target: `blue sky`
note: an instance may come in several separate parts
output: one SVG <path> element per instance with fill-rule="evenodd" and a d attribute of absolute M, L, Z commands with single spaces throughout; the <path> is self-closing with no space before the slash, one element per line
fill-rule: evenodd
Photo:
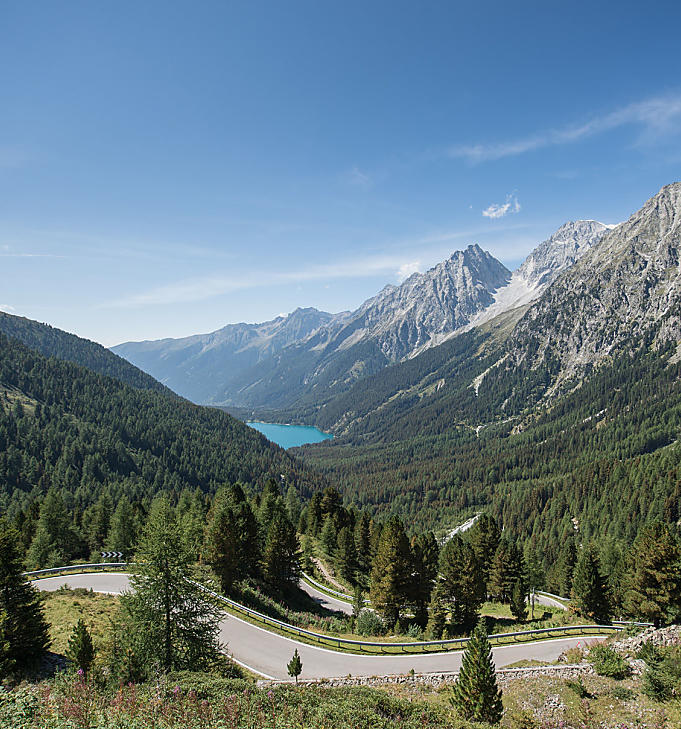
<path fill-rule="evenodd" d="M 475 241 L 511 267 L 566 220 L 591 217 L 610 224 L 624 219 L 666 183 L 681 179 L 681 3 L 644 3 L 360 2 L 166 2 L 3 2 L 0 11 L 0 309 L 34 318 L 110 345 L 127 340 L 184 335 L 213 330 L 229 322 L 265 320 L 303 305 L 334 311 L 353 308 L 379 290 Z"/>

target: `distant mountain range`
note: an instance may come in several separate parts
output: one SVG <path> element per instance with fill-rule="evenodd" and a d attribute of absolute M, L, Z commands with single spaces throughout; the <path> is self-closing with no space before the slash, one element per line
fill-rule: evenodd
<path fill-rule="evenodd" d="M 350 388 L 355 382 L 393 363 L 408 359 L 506 311 L 522 306 L 539 297 L 561 272 L 573 264 L 600 239 L 609 226 L 593 221 L 579 221 L 565 224 L 552 237 L 540 244 L 514 273 L 477 245 L 471 245 L 424 273 L 415 273 L 398 286 L 389 285 L 354 311 L 332 315 L 309 307 L 261 324 L 231 324 L 213 333 L 176 339 L 123 343 L 112 350 L 179 393 L 198 403 L 256 409 L 277 409 L 306 406 L 314 409 Z"/>

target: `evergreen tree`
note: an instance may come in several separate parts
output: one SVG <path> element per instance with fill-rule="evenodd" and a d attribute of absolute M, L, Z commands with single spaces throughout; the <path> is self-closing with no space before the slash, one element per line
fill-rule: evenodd
<path fill-rule="evenodd" d="M 452 692 L 451 701 L 457 711 L 464 720 L 496 724 L 501 721 L 503 709 L 501 690 L 497 687 L 496 674 L 491 649 L 483 619 L 481 618 L 466 648 L 462 661 L 462 666 Z"/>
<path fill-rule="evenodd" d="M 484 583 L 487 584 L 492 563 L 501 538 L 501 533 L 495 518 L 483 512 L 470 530 L 469 534 L 469 538 L 477 559 L 478 568 L 482 573 Z"/>
<path fill-rule="evenodd" d="M 440 557 L 440 585 L 442 598 L 452 614 L 453 622 L 457 625 L 466 627 L 474 625 L 485 596 L 483 577 L 482 572 L 478 568 L 477 557 L 470 543 L 464 541 L 457 533 L 443 547 Z"/>
<path fill-rule="evenodd" d="M 370 599 L 375 609 L 383 619 L 389 629 L 394 627 L 399 618 L 401 609 L 408 603 L 410 595 L 411 559 L 409 544 L 403 525 L 399 519 L 393 517 L 382 530 L 377 552 L 372 568 L 370 580 Z"/>
<path fill-rule="evenodd" d="M 357 557 L 359 570 L 364 574 L 368 574 L 371 566 L 371 542 L 370 538 L 371 534 L 371 519 L 367 513 L 362 512 L 356 523 L 354 532 L 355 546 Z"/>
<path fill-rule="evenodd" d="M 336 549 L 337 541 L 337 533 L 333 517 L 330 515 L 325 518 L 320 536 L 320 540 L 322 548 L 327 556 L 333 558 Z"/>
<path fill-rule="evenodd" d="M 204 559 L 214 570 L 220 581 L 223 591 L 229 594 L 235 581 L 239 580 L 256 571 L 259 555 L 258 525 L 250 506 L 246 501 L 235 502 L 233 492 L 221 492 L 215 497 L 205 532 L 203 555 Z"/>
<path fill-rule="evenodd" d="M 107 541 L 107 546 L 109 550 L 121 552 L 123 555 L 123 559 L 127 559 L 131 556 L 136 544 L 139 526 L 129 499 L 124 495 L 118 503 L 111 519 L 111 525 Z"/>
<path fill-rule="evenodd" d="M 48 627 L 44 617 L 40 593 L 22 577 L 20 556 L 17 548 L 18 536 L 14 529 L 9 527 L 4 519 L 0 519 L 0 618 L 0 662 L 6 671 L 22 671 L 42 656 L 49 644 Z"/>
<path fill-rule="evenodd" d="M 198 561 L 201 555 L 202 546 L 204 541 L 204 533 L 206 525 L 206 511 L 203 498 L 203 494 L 197 490 L 190 499 L 186 509 L 178 515 L 179 522 L 182 533 L 182 537 L 186 545 L 188 551 L 193 561 Z"/>
<path fill-rule="evenodd" d="M 514 584 L 511 595 L 510 606 L 511 613 L 516 620 L 520 622 L 524 621 L 527 617 L 527 601 L 526 603 L 527 592 L 525 583 L 523 579 L 519 577 Z"/>
<path fill-rule="evenodd" d="M 657 627 L 678 617 L 681 612 L 681 553 L 678 542 L 665 524 L 657 521 L 644 528 L 637 537 L 634 543 L 630 560 L 630 567 L 625 579 L 626 587 L 624 605 L 628 615 L 637 619 L 653 622 Z"/>
<path fill-rule="evenodd" d="M 594 545 L 589 543 L 580 550 L 574 571 L 571 608 L 581 615 L 594 621 L 598 624 L 605 624 L 609 622 L 611 617 L 611 604 L 607 579 L 602 575 L 599 558 Z"/>
<path fill-rule="evenodd" d="M 138 572 L 130 579 L 135 592 L 121 596 L 121 602 L 131 624 L 128 629 L 137 640 L 137 655 L 148 671 L 158 662 L 164 671 L 179 670 L 205 670 L 218 656 L 220 647 L 217 637 L 221 612 L 218 606 L 193 580 L 189 565 L 191 557 L 188 552 L 172 508 L 165 496 L 159 496 L 153 501 L 136 559 Z"/>
<path fill-rule="evenodd" d="M 278 589 L 284 589 L 289 586 L 296 583 L 300 576 L 300 553 L 299 544 L 295 529 L 291 523 L 285 515 L 277 515 L 273 521 L 268 532 L 263 557 L 263 570 L 266 580 L 274 587 Z"/>
<path fill-rule="evenodd" d="M 83 516 L 83 521 L 86 525 L 88 545 L 91 551 L 97 551 L 102 549 L 104 545 L 109 532 L 113 508 L 111 497 L 107 490 L 103 490 L 96 503 L 85 512 Z"/>
<path fill-rule="evenodd" d="M 298 493 L 294 485 L 292 483 L 287 489 L 285 502 L 289 518 L 292 524 L 297 525 L 299 521 L 302 509 L 302 507 Z"/>
<path fill-rule="evenodd" d="M 446 605 L 443 597 L 441 585 L 437 584 L 432 591 L 429 609 L 429 617 L 426 629 L 426 634 L 430 640 L 438 640 L 442 639 L 446 625 L 447 613 Z"/>
<path fill-rule="evenodd" d="M 428 620 L 427 608 L 437 574 L 439 558 L 439 550 L 437 542 L 431 531 L 414 536 L 411 541 L 412 576 L 411 585 L 411 601 L 414 607 L 416 623 L 424 629 Z"/>
<path fill-rule="evenodd" d="M 75 552 L 76 540 L 68 513 L 62 497 L 55 488 L 50 488 L 40 508 L 40 515 L 33 540 L 27 556 L 27 563 L 29 567 L 35 569 L 53 566 L 60 566 L 68 563 Z"/>
<path fill-rule="evenodd" d="M 291 661 L 287 665 L 287 669 L 288 675 L 295 678 L 296 685 L 298 682 L 298 677 L 302 671 L 302 663 L 297 649 L 295 649 Z"/>
<path fill-rule="evenodd" d="M 517 545 L 505 539 L 500 542 L 494 557 L 489 575 L 488 592 L 498 600 L 506 603 L 510 602 L 513 588 L 516 582 L 524 576 L 524 563 L 522 555 Z"/>
<path fill-rule="evenodd" d="M 336 562 L 340 575 L 347 580 L 354 581 L 357 564 L 357 556 L 355 550 L 355 545 L 352 531 L 347 526 L 342 528 L 338 534 L 336 556 Z"/>
<path fill-rule="evenodd" d="M 353 630 L 356 623 L 357 619 L 365 606 L 364 601 L 364 593 L 360 585 L 356 584 L 354 589 L 353 596 L 352 608 L 352 612 Z"/>
<path fill-rule="evenodd" d="M 571 535 L 566 541 L 563 548 L 560 559 L 559 580 L 560 580 L 559 589 L 560 595 L 568 597 L 571 593 L 572 587 L 574 570 L 577 559 L 577 550 L 574 537 Z"/>
<path fill-rule="evenodd" d="M 87 677 L 95 657 L 95 651 L 91 636 L 84 621 L 80 618 L 74 627 L 70 637 L 69 637 L 66 655 Z"/>

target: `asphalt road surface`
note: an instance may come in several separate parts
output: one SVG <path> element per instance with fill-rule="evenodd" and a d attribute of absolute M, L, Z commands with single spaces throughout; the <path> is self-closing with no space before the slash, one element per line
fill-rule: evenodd
<path fill-rule="evenodd" d="M 461 665 L 462 651 L 422 655 L 376 655 L 368 656 L 338 652 L 299 642 L 294 639 L 275 634 L 231 615 L 225 615 L 220 626 L 220 639 L 226 645 L 228 653 L 239 663 L 265 677 L 275 679 L 288 678 L 286 665 L 297 647 L 303 664 L 302 678 L 330 678 L 350 675 L 361 676 L 404 674 L 412 670 L 419 673 L 457 671 Z M 595 636 L 549 640 L 493 648 L 494 661 L 498 668 L 525 659 L 552 661 L 568 648 L 603 639 Z M 53 591 L 64 585 L 74 588 L 82 587 L 105 593 L 118 594 L 130 588 L 129 575 L 122 573 L 88 573 L 40 579 L 33 582 L 39 589 Z"/>

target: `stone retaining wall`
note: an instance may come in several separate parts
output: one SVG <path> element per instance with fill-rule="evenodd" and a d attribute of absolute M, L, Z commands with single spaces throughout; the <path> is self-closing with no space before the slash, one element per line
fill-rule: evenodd
<path fill-rule="evenodd" d="M 409 674 L 386 676 L 356 677 L 350 676 L 325 679 L 299 680 L 299 685 L 320 685 L 332 687 L 351 686 L 374 686 L 394 684 L 418 684 L 427 685 L 437 688 L 454 682 L 458 676 L 458 672 L 442 672 L 440 673 Z M 593 674 L 593 667 L 589 664 L 575 664 L 571 665 L 540 666 L 524 668 L 500 669 L 496 672 L 498 683 L 502 687 L 512 680 L 542 676 L 547 676 L 561 678 L 571 678 L 578 675 Z M 269 686 L 282 683 L 291 683 L 291 679 L 275 681 L 258 681 L 258 686 Z"/>

